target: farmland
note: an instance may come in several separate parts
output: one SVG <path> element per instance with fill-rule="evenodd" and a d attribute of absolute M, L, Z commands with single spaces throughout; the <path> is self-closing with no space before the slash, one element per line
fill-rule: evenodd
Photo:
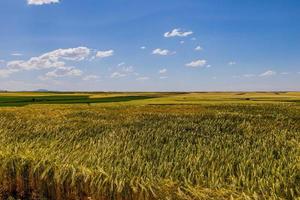
<path fill-rule="evenodd" d="M 8 92 L 0 94 L 0 199 L 82 199 L 103 200 L 114 199 L 118 200 L 179 199 L 220 200 L 235 199 L 283 199 L 292 200 L 300 197 L 300 92 L 289 92 L 175 93 L 77 93 L 32 92 L 14 93 Z"/>

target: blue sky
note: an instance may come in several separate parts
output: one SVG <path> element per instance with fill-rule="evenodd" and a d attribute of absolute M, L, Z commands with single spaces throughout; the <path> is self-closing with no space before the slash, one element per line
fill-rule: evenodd
<path fill-rule="evenodd" d="M 148 1 L 132 0 L 0 0 L 0 90 L 34 90 L 38 89 L 59 90 L 125 91 L 225 91 L 244 90 L 248 91 L 267 90 L 300 90 L 300 1 L 296 0 L 155 0 Z"/>

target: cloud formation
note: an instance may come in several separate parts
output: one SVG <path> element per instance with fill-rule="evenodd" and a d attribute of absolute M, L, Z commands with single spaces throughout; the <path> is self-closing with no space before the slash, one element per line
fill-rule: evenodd
<path fill-rule="evenodd" d="M 195 51 L 200 51 L 204 49 L 200 46 L 197 46 L 195 49 Z"/>
<path fill-rule="evenodd" d="M 255 74 L 243 74 L 243 77 L 248 78 L 255 77 Z"/>
<path fill-rule="evenodd" d="M 268 77 L 277 75 L 277 72 L 270 70 L 269 70 L 265 72 L 260 74 L 248 74 L 236 75 L 232 77 L 234 78 L 246 78 L 261 77 Z M 284 75 L 290 74 L 286 72 L 284 72 L 279 74 Z"/>
<path fill-rule="evenodd" d="M 148 77 L 142 76 L 144 77 L 139 77 L 135 80 L 141 81 L 145 81 L 151 79 Z"/>
<path fill-rule="evenodd" d="M 96 75 L 88 75 L 86 76 L 85 76 L 81 79 L 85 81 L 86 81 L 99 79 L 100 77 Z"/>
<path fill-rule="evenodd" d="M 113 78 L 117 78 L 126 77 L 127 75 L 127 74 L 119 72 L 113 72 L 110 77 Z"/>
<path fill-rule="evenodd" d="M 259 75 L 261 77 L 266 77 L 273 76 L 277 74 L 275 71 L 269 70 Z"/>
<path fill-rule="evenodd" d="M 174 29 L 171 31 L 164 33 L 164 37 L 168 38 L 173 37 L 186 37 L 193 34 L 193 32 L 191 31 L 187 31 L 185 32 L 180 30 L 182 29 L 177 28 L 178 29 Z"/>
<path fill-rule="evenodd" d="M 118 64 L 118 67 L 126 65 L 125 64 L 125 62 L 122 62 Z"/>
<path fill-rule="evenodd" d="M 13 53 L 10 55 L 15 56 L 22 56 L 24 54 L 18 53 Z"/>
<path fill-rule="evenodd" d="M 159 70 L 159 74 L 163 74 L 167 72 L 167 69 L 164 68 L 164 69 Z"/>
<path fill-rule="evenodd" d="M 205 60 L 195 60 L 197 61 L 193 61 L 191 62 L 186 64 L 187 67 L 202 67 L 206 65 L 207 61 Z"/>
<path fill-rule="evenodd" d="M 16 60 L 7 62 L 6 67 L 1 69 L 0 73 L 2 77 L 6 77 L 13 73 L 20 72 L 20 71 L 39 70 L 53 68 L 55 68 L 55 70 L 46 74 L 46 76 L 51 77 L 62 77 L 64 73 L 65 76 L 74 75 L 78 76 L 80 74 L 80 70 L 76 70 L 75 67 L 67 66 L 65 61 L 80 61 L 86 59 L 90 53 L 90 49 L 86 47 L 76 47 L 78 48 L 59 49 L 46 53 L 36 57 L 33 57 L 27 60 Z"/>
<path fill-rule="evenodd" d="M 110 76 L 110 78 L 120 78 L 125 77 L 129 75 L 134 74 L 135 76 L 136 72 L 135 74 L 134 70 L 132 66 L 125 67 L 127 66 L 123 66 L 119 71 L 113 72 Z"/>
<path fill-rule="evenodd" d="M 236 62 L 235 61 L 231 61 L 227 64 L 231 66 L 233 65 L 236 65 Z"/>
<path fill-rule="evenodd" d="M 12 73 L 17 72 L 16 70 L 4 68 L 5 69 L 0 69 L 0 78 L 4 78 L 9 77 Z"/>
<path fill-rule="evenodd" d="M 108 50 L 106 51 L 99 51 L 96 53 L 96 57 L 98 58 L 102 58 L 109 57 L 114 55 L 114 50 Z"/>
<path fill-rule="evenodd" d="M 288 72 L 282 72 L 279 74 L 284 75 L 288 75 L 290 73 Z"/>
<path fill-rule="evenodd" d="M 45 76 L 48 78 L 56 78 L 70 76 L 80 76 L 84 73 L 81 70 L 77 69 L 74 67 L 59 67 L 54 70 L 47 73 L 46 74 Z"/>
<path fill-rule="evenodd" d="M 30 5 L 40 5 L 47 4 L 58 3 L 61 1 L 59 0 L 27 0 L 27 4 Z"/>
<path fill-rule="evenodd" d="M 162 76 L 158 78 L 162 79 L 167 79 L 169 77 L 167 76 Z"/>
<path fill-rule="evenodd" d="M 173 53 L 166 49 L 162 49 L 158 48 L 156 50 L 155 48 L 152 52 L 152 54 L 156 55 L 165 56 L 170 55 L 175 53 L 174 51 Z"/>

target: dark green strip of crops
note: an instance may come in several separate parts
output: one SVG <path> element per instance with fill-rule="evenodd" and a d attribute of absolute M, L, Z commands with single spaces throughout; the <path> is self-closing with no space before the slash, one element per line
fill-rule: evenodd
<path fill-rule="evenodd" d="M 119 96 L 113 97 L 93 98 L 89 98 L 89 96 L 34 96 L 22 97 L 12 96 L 9 96 L 5 97 L 0 97 L 0 106 L 4 107 L 9 106 L 23 106 L 31 104 L 77 104 L 88 103 L 86 104 L 93 103 L 101 103 L 120 102 L 124 102 L 136 100 L 141 100 L 145 99 L 154 98 L 155 97 L 147 96 Z"/>

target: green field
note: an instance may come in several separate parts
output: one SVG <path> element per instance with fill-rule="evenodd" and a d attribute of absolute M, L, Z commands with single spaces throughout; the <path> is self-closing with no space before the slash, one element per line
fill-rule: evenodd
<path fill-rule="evenodd" d="M 129 101 L 147 99 L 152 98 L 154 97 L 148 96 L 137 96 L 139 95 L 131 96 L 113 96 L 97 98 L 90 98 L 89 95 L 55 95 L 39 96 L 35 96 L 34 94 L 31 96 L 0 96 L 0 106 L 4 107 L 11 106 L 23 106 L 33 104 L 81 104 L 102 103 L 123 102 Z"/>
<path fill-rule="evenodd" d="M 53 92 L 42 93 L 34 92 L 12 93 L 0 93 L 0 199 L 11 199 L 114 200 L 212 200 L 285 199 L 289 200 L 300 199 L 300 92 L 238 92 L 226 93 L 222 92 L 206 93 L 65 93 Z"/>

